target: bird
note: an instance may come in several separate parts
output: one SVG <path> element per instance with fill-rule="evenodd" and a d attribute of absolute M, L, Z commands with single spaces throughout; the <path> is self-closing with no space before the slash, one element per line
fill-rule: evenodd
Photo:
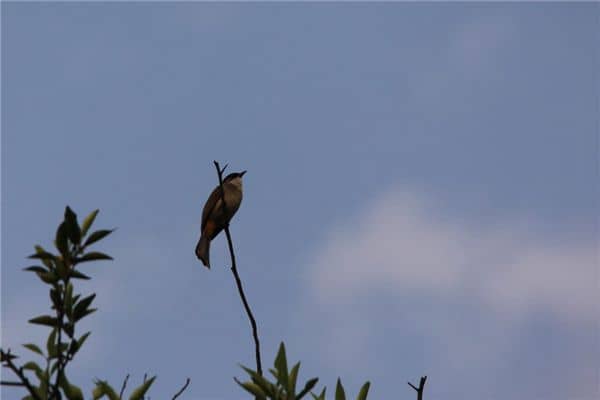
<path fill-rule="evenodd" d="M 225 207 L 223 207 L 223 198 L 220 185 L 215 188 L 208 198 L 203 208 L 201 222 L 201 235 L 196 247 L 195 252 L 198 259 L 202 261 L 203 265 L 210 269 L 210 260 L 209 255 L 211 242 L 229 223 L 232 218 L 240 207 L 243 195 L 243 189 L 242 178 L 247 171 L 231 173 L 225 177 L 222 184 L 225 202 Z"/>

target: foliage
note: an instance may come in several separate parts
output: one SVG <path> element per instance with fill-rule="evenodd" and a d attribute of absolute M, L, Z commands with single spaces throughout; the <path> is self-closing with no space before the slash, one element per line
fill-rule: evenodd
<path fill-rule="evenodd" d="M 299 400 L 310 394 L 314 400 L 326 400 L 326 387 L 318 395 L 311 392 L 318 382 L 318 378 L 314 378 L 310 379 L 306 382 L 301 390 L 297 392 L 297 380 L 301 362 L 297 362 L 291 369 L 288 366 L 285 347 L 283 341 L 280 346 L 274 362 L 274 367 L 268 370 L 274 376 L 274 382 L 267 379 L 254 370 L 241 366 L 250 377 L 250 381 L 242 382 L 234 378 L 238 384 L 258 400 Z M 339 377 L 336 384 L 335 396 L 335 400 L 346 400 L 345 390 Z M 366 400 L 370 385 L 370 382 L 366 382 L 362 387 L 357 395 L 356 400 Z"/>
<path fill-rule="evenodd" d="M 35 274 L 48 289 L 52 313 L 30 318 L 29 323 L 48 327 L 49 332 L 45 345 L 37 345 L 31 342 L 22 346 L 41 358 L 43 362 L 29 361 L 19 367 L 12 361 L 18 357 L 9 350 L 0 350 L 2 364 L 13 371 L 20 380 L 14 386 L 24 386 L 29 394 L 22 400 L 83 400 L 83 391 L 67 379 L 66 368 L 83 347 L 91 332 L 79 333 L 77 328 L 80 321 L 96 311 L 92 306 L 96 293 L 86 294 L 76 293 L 75 284 L 78 280 L 88 280 L 92 278 L 79 270 L 80 265 L 94 261 L 113 260 L 109 255 L 96 251 L 91 251 L 90 247 L 111 234 L 115 230 L 101 229 L 89 233 L 99 211 L 93 211 L 79 224 L 75 213 L 67 206 L 64 214 L 64 218 L 57 228 L 54 241 L 57 255 L 38 245 L 34 247 L 36 252 L 27 258 L 37 260 L 37 264 L 23 269 Z M 105 397 L 111 400 L 117 400 L 121 398 L 107 382 L 98 380 L 92 394 L 94 400 Z M 132 392 L 129 400 L 141 400 L 154 380 L 154 376 Z"/>
<path fill-rule="evenodd" d="M 29 343 L 22 345 L 42 361 L 29 361 L 19 366 L 14 361 L 19 357 L 7 349 L 0 349 L 0 363 L 15 374 L 19 381 L 2 381 L 2 385 L 23 387 L 28 393 L 22 400 L 84 400 L 83 390 L 68 379 L 66 369 L 80 351 L 92 332 L 80 334 L 78 330 L 79 322 L 97 310 L 92 306 L 97 294 L 76 293 L 75 283 L 79 280 L 90 280 L 89 276 L 80 271 L 80 266 L 93 261 L 113 260 L 109 255 L 89 248 L 109 235 L 115 230 L 101 229 L 89 233 L 99 211 L 93 211 L 79 224 L 76 214 L 67 206 L 62 220 L 56 231 L 54 242 L 57 253 L 50 252 L 38 245 L 34 246 L 36 252 L 28 257 L 38 263 L 23 269 L 35 274 L 48 289 L 51 313 L 30 318 L 29 323 L 46 327 L 50 330 L 44 345 Z M 313 400 L 325 400 L 326 387 L 318 395 L 312 392 L 318 382 L 318 378 L 309 379 L 299 391 L 297 383 L 300 366 L 299 361 L 289 369 L 284 344 L 280 345 L 273 368 L 269 369 L 274 378 L 273 382 L 262 375 L 256 328 L 253 323 L 253 329 L 256 345 L 258 371 L 242 366 L 251 379 L 244 383 L 234 378 L 239 385 L 258 400 L 300 400 L 310 395 Z M 91 395 L 92 399 L 122 400 L 129 374 L 123 383 L 119 393 L 106 381 L 97 379 Z M 128 400 L 142 400 L 157 377 L 150 377 L 130 393 Z M 335 390 L 335 400 L 346 400 L 345 390 L 339 378 Z M 356 400 L 366 400 L 370 385 L 367 381 L 359 391 Z M 189 377 L 184 386 L 173 396 L 174 400 L 185 390 L 190 382 Z M 410 384 L 422 396 L 423 377 L 419 389 Z M 241 284 L 236 276 L 242 297 Z M 233 259 L 233 249 L 230 241 Z"/>

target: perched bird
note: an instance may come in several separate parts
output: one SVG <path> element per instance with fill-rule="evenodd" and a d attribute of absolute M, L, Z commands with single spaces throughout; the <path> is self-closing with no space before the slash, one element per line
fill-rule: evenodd
<path fill-rule="evenodd" d="M 209 196 L 203 208 L 201 224 L 201 236 L 197 244 L 195 251 L 196 255 L 208 269 L 210 266 L 209 254 L 210 248 L 210 243 L 227 225 L 239 208 L 243 197 L 242 190 L 242 178 L 246 171 L 236 173 L 232 173 L 226 176 L 223 182 L 223 187 L 225 202 L 225 208 L 223 204 L 220 186 L 216 187 Z"/>

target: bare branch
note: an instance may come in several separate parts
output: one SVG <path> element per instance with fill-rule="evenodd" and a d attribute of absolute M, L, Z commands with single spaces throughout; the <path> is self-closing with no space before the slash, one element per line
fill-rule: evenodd
<path fill-rule="evenodd" d="M 187 388 L 190 382 L 190 378 L 186 378 L 186 381 L 184 385 L 172 398 L 172 400 L 174 400 L 182 394 Z"/>
<path fill-rule="evenodd" d="M 23 387 L 25 387 L 25 384 L 21 382 L 9 381 L 0 381 L 0 385 L 3 386 Z"/>
<path fill-rule="evenodd" d="M 256 322 L 245 295 L 240 277 L 237 270 L 236 260 L 233 245 L 228 223 L 224 228 L 228 243 L 228 245 L 232 263 L 231 270 L 233 274 L 237 285 L 238 291 L 251 324 L 252 331 L 255 347 L 255 355 L 258 375 L 262 375 L 262 368 L 260 350 L 260 343 L 259 341 Z M 227 207 L 225 200 L 223 185 L 223 173 L 227 165 L 227 163 L 223 169 L 220 168 L 218 161 L 213 161 L 218 175 L 221 197 L 224 210 L 226 213 Z"/>
<path fill-rule="evenodd" d="M 123 382 L 119 395 L 119 399 L 122 399 L 123 395 L 124 392 L 127 385 L 128 380 L 130 376 L 131 375 L 127 374 Z"/>
<path fill-rule="evenodd" d="M 418 388 L 414 385 L 412 383 L 408 382 L 408 385 L 414 389 L 417 393 L 417 400 L 422 400 L 423 398 L 423 392 L 424 388 L 427 378 L 427 376 L 422 376 L 420 379 L 419 386 Z"/>
<path fill-rule="evenodd" d="M 22 385 L 26 387 L 30 395 L 36 400 L 41 400 L 41 399 L 37 392 L 30 383 L 26 376 L 24 374 L 22 368 L 18 368 L 13 362 L 12 360 L 14 356 L 10 354 L 10 348 L 5 352 L 0 349 L 0 354 L 5 366 L 6 366 L 14 372 L 21 381 Z M 6 383 L 2 383 L 3 385 Z"/>

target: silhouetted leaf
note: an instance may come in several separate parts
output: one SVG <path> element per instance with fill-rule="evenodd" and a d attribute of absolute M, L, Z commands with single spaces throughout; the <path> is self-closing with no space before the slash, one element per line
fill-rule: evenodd
<path fill-rule="evenodd" d="M 237 378 L 233 378 L 238 384 L 239 385 L 247 391 L 259 399 L 266 399 L 266 396 L 262 389 L 256 384 L 252 382 L 240 382 Z"/>
<path fill-rule="evenodd" d="M 341 380 L 338 378 L 336 386 L 335 396 L 335 400 L 344 400 L 346 399 L 344 389 L 341 383 Z"/>
<path fill-rule="evenodd" d="M 52 358 L 57 356 L 56 338 L 57 334 L 57 328 L 51 330 L 51 332 L 48 337 L 46 345 L 47 350 L 49 358 Z"/>
<path fill-rule="evenodd" d="M 99 230 L 92 233 L 87 239 L 84 244 L 84 247 L 88 246 L 102 239 L 114 231 L 114 229 L 110 230 Z"/>
<path fill-rule="evenodd" d="M 55 288 L 51 288 L 49 292 L 50 298 L 56 310 L 57 309 L 58 309 L 60 304 L 61 304 L 60 294 L 59 293 Z"/>
<path fill-rule="evenodd" d="M 52 254 L 43 249 L 43 247 L 36 245 L 34 247 L 36 251 L 37 252 L 27 257 L 33 259 L 40 259 L 47 268 L 52 268 L 52 262 L 56 259 L 55 255 Z"/>
<path fill-rule="evenodd" d="M 4 362 L 10 360 L 18 358 L 17 356 L 9 353 L 10 352 L 5 353 L 3 350 L 1 353 L 0 351 L 0 362 Z"/>
<path fill-rule="evenodd" d="M 368 380 L 361 388 L 357 397 L 357 400 L 366 400 L 367 398 L 368 393 L 370 385 L 370 383 Z"/>
<path fill-rule="evenodd" d="M 302 391 L 296 396 L 296 400 L 298 400 L 302 398 L 308 393 L 312 390 L 317 383 L 319 379 L 315 377 L 307 381 Z"/>
<path fill-rule="evenodd" d="M 249 374 L 251 378 L 265 393 L 268 397 L 273 397 L 275 390 L 274 385 L 267 381 L 264 377 L 260 375 L 255 371 L 242 365 L 239 366 Z"/>
<path fill-rule="evenodd" d="M 91 295 L 84 298 L 76 304 L 75 305 L 73 311 L 73 321 L 77 321 L 83 317 L 85 312 L 91 304 L 94 299 L 96 295 L 95 293 Z"/>
<path fill-rule="evenodd" d="M 73 296 L 73 287 L 72 283 L 69 282 L 66 287 L 65 294 L 64 304 L 65 308 L 65 312 L 68 318 L 70 319 L 72 318 Z"/>
<path fill-rule="evenodd" d="M 300 366 L 300 362 L 297 362 L 292 368 L 289 374 L 288 378 L 287 393 L 291 395 L 295 395 L 296 386 L 297 378 Z"/>
<path fill-rule="evenodd" d="M 85 254 L 81 257 L 75 260 L 79 263 L 83 262 L 99 260 L 112 260 L 112 257 L 100 252 L 90 252 Z"/>
<path fill-rule="evenodd" d="M 64 324 L 63 328 L 66 334 L 71 338 L 73 337 L 74 333 L 74 324 L 70 322 L 65 324 Z"/>
<path fill-rule="evenodd" d="M 156 377 L 156 376 L 153 377 L 147 380 L 141 385 L 133 391 L 129 398 L 129 400 L 141 400 L 154 381 Z"/>
<path fill-rule="evenodd" d="M 321 393 L 317 397 L 315 394 L 311 393 L 312 396 L 314 400 L 325 400 L 326 391 L 326 387 L 324 387 Z"/>
<path fill-rule="evenodd" d="M 57 318 L 46 315 L 42 315 L 44 316 L 39 316 L 29 320 L 29 323 L 54 327 L 56 327 L 58 324 Z"/>
<path fill-rule="evenodd" d="M 118 395 L 112 387 L 106 381 L 102 381 L 98 380 L 96 383 L 96 387 L 93 391 L 93 400 L 101 399 L 100 398 L 105 395 L 111 400 L 120 400 Z"/>
<path fill-rule="evenodd" d="M 36 345 L 31 343 L 26 343 L 28 344 L 23 344 L 23 348 L 24 347 L 35 353 L 40 354 L 38 355 L 44 356 L 44 355 L 41 349 Z"/>
<path fill-rule="evenodd" d="M 59 277 L 64 280 L 68 277 L 69 271 L 69 269 L 61 258 L 57 258 L 55 261 L 56 271 Z"/>
<path fill-rule="evenodd" d="M 274 364 L 276 369 L 278 373 L 278 378 L 277 376 L 278 381 L 282 386 L 287 387 L 288 381 L 288 374 L 286 354 L 285 350 L 285 346 L 283 342 L 281 342 L 279 348 Z"/>
<path fill-rule="evenodd" d="M 82 315 L 76 316 L 74 314 L 74 322 L 76 322 L 88 315 L 98 310 L 95 308 L 91 308 L 93 309 L 88 309 L 81 314 Z"/>
<path fill-rule="evenodd" d="M 83 345 L 91 333 L 92 332 L 88 332 L 83 335 L 76 341 L 73 341 L 71 345 L 71 349 L 70 350 L 71 354 L 75 354 Z"/>
<path fill-rule="evenodd" d="M 87 216 L 83 221 L 81 227 L 81 233 L 82 237 L 86 235 L 89 229 L 93 223 L 99 211 L 100 210 L 96 209 Z"/>
<path fill-rule="evenodd" d="M 22 366 L 23 369 L 41 373 L 42 371 L 41 367 L 36 363 L 32 361 L 29 361 Z"/>
<path fill-rule="evenodd" d="M 53 270 L 43 273 L 39 273 L 37 274 L 40 279 L 45 283 L 53 285 L 57 283 L 59 279 L 58 275 Z"/>
<path fill-rule="evenodd" d="M 31 266 L 23 269 L 26 271 L 30 271 L 38 273 L 46 273 L 48 270 L 40 266 Z"/>
<path fill-rule="evenodd" d="M 65 258 L 69 256 L 68 240 L 67 231 L 67 224 L 63 221 L 59 226 L 56 233 L 55 241 L 55 245 L 57 249 L 60 253 Z"/>
<path fill-rule="evenodd" d="M 75 214 L 68 205 L 65 210 L 64 220 L 65 224 L 66 233 L 68 238 L 71 242 L 75 244 L 79 244 L 81 239 L 81 233 L 76 214 Z"/>
<path fill-rule="evenodd" d="M 80 279 L 87 280 L 91 279 L 90 277 L 82 273 L 75 269 L 71 269 L 69 274 L 70 278 L 76 279 Z"/>

